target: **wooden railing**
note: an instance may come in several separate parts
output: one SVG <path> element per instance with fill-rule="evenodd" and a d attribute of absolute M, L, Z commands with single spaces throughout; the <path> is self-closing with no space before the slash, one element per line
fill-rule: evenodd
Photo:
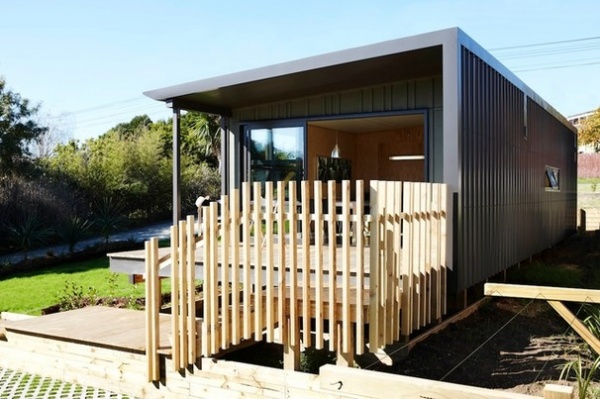
<path fill-rule="evenodd" d="M 297 193 L 297 183 L 243 183 L 242 188 L 202 208 L 197 237 L 194 232 L 194 219 L 190 217 L 172 229 L 171 253 L 159 259 L 156 239 L 147 243 L 148 299 L 158 298 L 157 269 L 168 265 L 172 266 L 173 348 L 174 366 L 180 369 L 194 362 L 197 356 L 212 356 L 222 350 L 250 339 L 282 343 L 285 351 L 298 354 L 299 343 L 320 349 L 325 347 L 351 359 L 354 354 L 362 354 L 366 345 L 373 352 L 442 317 L 446 310 L 446 269 L 447 187 L 441 184 L 373 181 L 366 193 L 363 181 L 357 181 L 353 191 L 349 182 L 314 182 L 311 192 L 309 182 L 303 180 Z M 203 301 L 199 320 L 195 316 L 194 273 L 196 263 L 201 265 Z M 152 313 L 158 312 L 158 305 L 150 303 L 148 312 L 149 330 L 157 329 Z M 149 345 L 149 362 L 159 358 L 150 352 L 159 349 Z M 148 332 L 149 342 L 158 342 L 154 333 Z M 369 324 L 369 335 L 365 336 L 365 324 Z"/>

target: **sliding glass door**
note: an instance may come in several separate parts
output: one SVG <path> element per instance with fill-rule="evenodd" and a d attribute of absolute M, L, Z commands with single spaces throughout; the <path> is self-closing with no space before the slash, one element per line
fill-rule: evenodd
<path fill-rule="evenodd" d="M 304 126 L 276 127 L 247 126 L 246 130 L 246 143 L 248 151 L 246 164 L 247 172 L 247 180 L 253 182 L 302 180 L 304 175 Z"/>

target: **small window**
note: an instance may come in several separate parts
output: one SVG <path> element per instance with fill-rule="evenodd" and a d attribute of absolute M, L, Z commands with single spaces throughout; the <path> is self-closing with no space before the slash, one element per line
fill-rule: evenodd
<path fill-rule="evenodd" d="M 546 166 L 545 171 L 546 175 L 545 184 L 546 191 L 560 191 L 560 175 L 559 168 L 548 166 Z"/>

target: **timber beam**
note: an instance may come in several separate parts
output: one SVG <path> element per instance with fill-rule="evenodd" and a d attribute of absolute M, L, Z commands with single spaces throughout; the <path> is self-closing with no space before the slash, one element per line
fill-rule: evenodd
<path fill-rule="evenodd" d="M 551 301 L 565 301 L 585 303 L 600 303 L 600 290 L 569 288 L 523 285 L 493 283 L 486 283 L 484 287 L 484 295 L 489 296 L 508 297 L 530 299 L 539 299 Z"/>
<path fill-rule="evenodd" d="M 582 321 L 568 309 L 561 301 L 568 301 L 584 303 L 600 303 L 600 290 L 554 287 L 486 283 L 484 289 L 485 295 L 490 296 L 518 298 L 546 300 L 550 305 L 586 342 L 596 353 L 600 354 L 600 339 L 593 334 Z"/>

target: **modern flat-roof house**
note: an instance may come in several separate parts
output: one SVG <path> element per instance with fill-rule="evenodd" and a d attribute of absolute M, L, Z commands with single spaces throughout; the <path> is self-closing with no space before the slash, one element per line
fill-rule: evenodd
<path fill-rule="evenodd" d="M 246 181 L 281 180 L 292 170 L 298 180 L 319 178 L 319 162 L 328 162 L 335 147 L 346 166 L 347 179 L 396 180 L 446 183 L 450 186 L 453 215 L 452 229 L 448 233 L 453 273 L 449 277 L 449 292 L 459 292 L 492 276 L 556 243 L 576 229 L 576 130 L 570 123 L 523 82 L 460 29 L 450 29 L 399 39 L 149 91 L 144 94 L 171 106 L 176 114 L 181 110 L 215 113 L 223 116 L 224 193 Z"/>
<path fill-rule="evenodd" d="M 157 237 L 146 241 L 144 250 L 109 254 L 111 270 L 145 275 L 145 311 L 95 306 L 31 319 L 0 323 L 0 366 L 69 381 L 80 381 L 147 398 L 236 396 L 301 398 L 312 397 L 389 397 L 401 392 L 409 396 L 514 397 L 512 393 L 477 391 L 450 384 L 372 372 L 373 356 L 357 357 L 370 352 L 383 360 L 425 338 L 418 331 L 442 320 L 447 311 L 446 297 L 461 293 L 555 243 L 576 229 L 576 131 L 572 125 L 463 32 L 455 28 L 146 92 L 148 96 L 167 103 L 174 110 L 174 225 L 170 230 L 170 248 L 160 248 Z M 224 169 L 222 198 L 180 221 L 179 166 L 179 117 L 181 109 L 222 115 Z M 284 370 L 220 359 L 228 353 L 260 341 L 282 345 Z M 318 375 L 298 372 L 302 347 L 335 352 L 337 365 L 322 366 Z M 170 306 L 162 306 L 161 276 L 170 276 Z M 555 296 L 552 304 L 563 317 L 573 319 Z M 362 362 L 367 371 L 344 367 Z M 577 297 L 595 296 L 587 290 Z"/>

